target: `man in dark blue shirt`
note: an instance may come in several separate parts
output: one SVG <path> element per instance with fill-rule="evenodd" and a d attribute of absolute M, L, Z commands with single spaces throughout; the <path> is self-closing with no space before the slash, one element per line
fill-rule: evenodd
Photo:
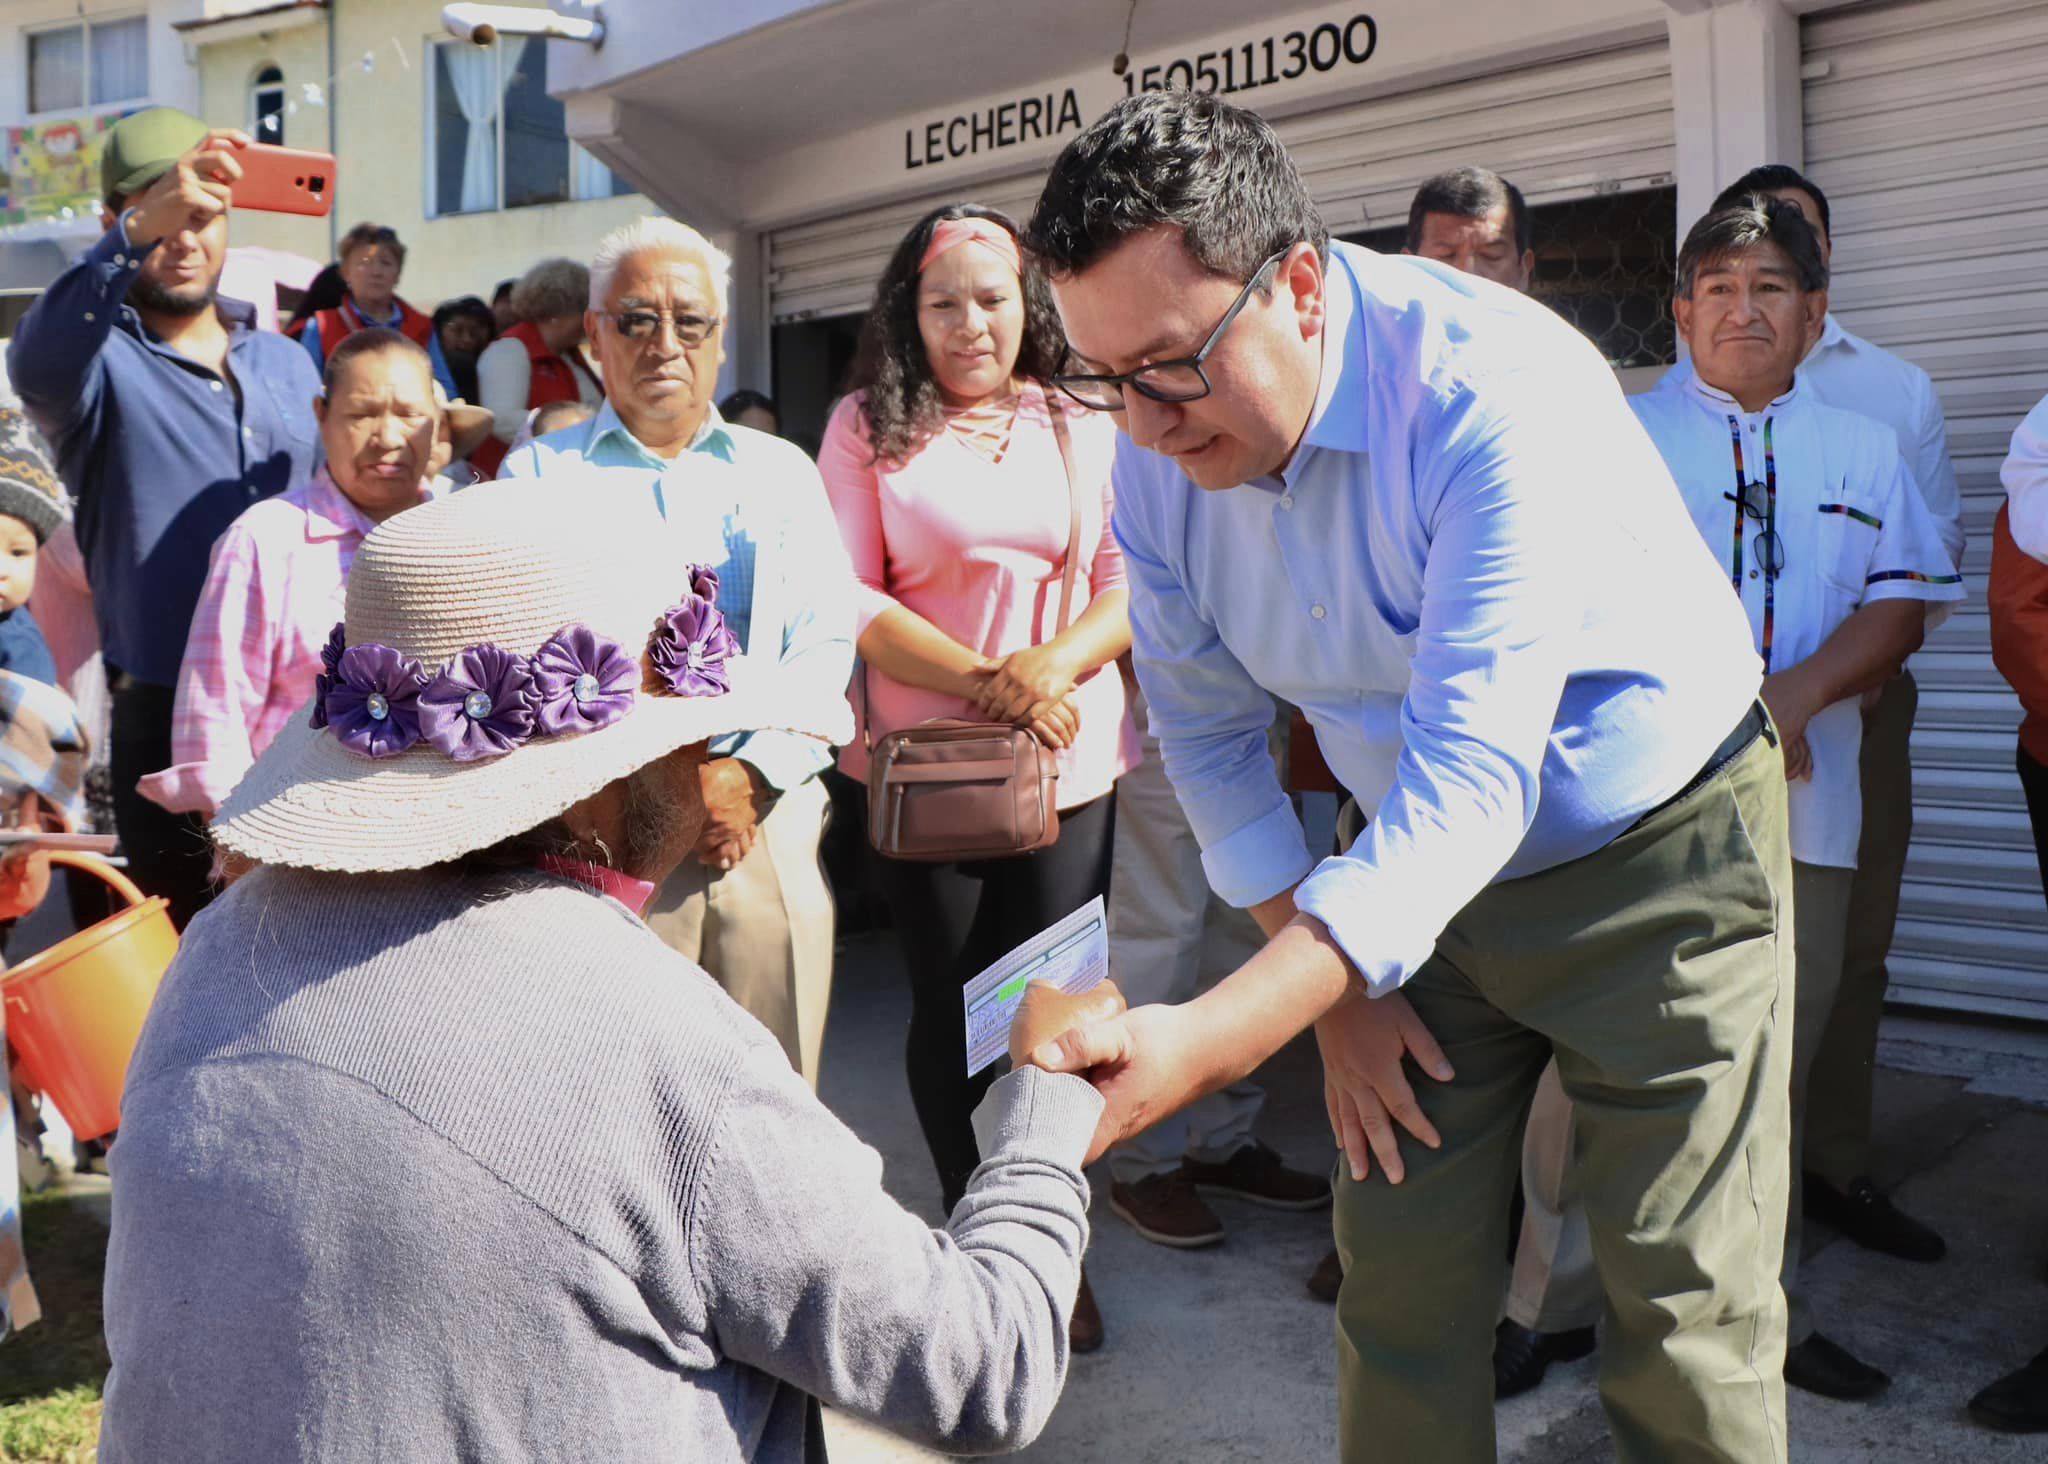
<path fill-rule="evenodd" d="M 210 851 L 204 827 L 190 817 L 169 814 L 136 793 L 139 778 L 168 766 L 174 691 L 190 622 L 216 538 L 251 503 L 306 481 L 320 460 L 312 404 L 320 383 L 303 349 L 287 338 L 257 332 L 250 306 L 217 297 L 234 182 L 242 174 L 233 154 L 249 140 L 236 132 L 210 132 L 195 117 L 161 107 L 126 117 L 109 134 L 101 158 L 106 230 L 102 240 L 48 290 L 18 328 L 8 355 L 9 373 L 26 409 L 54 447 L 60 474 L 77 501 L 76 518 L 112 694 L 111 762 L 117 828 L 138 884 L 169 899 L 180 926 L 209 898 Z"/>

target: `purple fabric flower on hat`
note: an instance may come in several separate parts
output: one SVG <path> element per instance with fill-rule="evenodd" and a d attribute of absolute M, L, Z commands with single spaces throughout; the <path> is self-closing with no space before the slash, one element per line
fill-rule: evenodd
<path fill-rule="evenodd" d="M 338 665 L 346 647 L 345 624 L 337 621 L 321 651 L 322 671 L 317 674 L 310 724 L 315 730 L 328 726 L 327 697 L 335 682 Z"/>
<path fill-rule="evenodd" d="M 534 733 L 538 700 L 532 664 L 528 657 L 489 642 L 460 650 L 418 695 L 420 733 L 433 746 L 458 764 L 503 755 L 528 741 Z"/>
<path fill-rule="evenodd" d="M 625 655 L 618 643 L 582 625 L 567 625 L 540 648 L 532 660 L 540 733 L 547 735 L 564 735 L 592 731 L 617 721 L 630 710 L 640 678 L 639 667 Z"/>
<path fill-rule="evenodd" d="M 343 745 L 358 754 L 378 759 L 400 754 L 420 739 L 420 694 L 428 679 L 419 662 L 386 645 L 370 644 L 346 648 L 338 658 L 332 683 L 323 700 L 328 725 Z"/>
<path fill-rule="evenodd" d="M 693 593 L 663 614 L 648 642 L 647 656 L 653 679 L 650 689 L 689 697 L 725 694 L 729 689 L 728 659 L 739 654 L 739 644 L 720 611 L 705 597 Z"/>
<path fill-rule="evenodd" d="M 713 567 L 703 564 L 690 564 L 686 571 L 690 586 L 691 593 L 702 597 L 707 601 L 716 604 L 720 586 L 719 576 Z"/>

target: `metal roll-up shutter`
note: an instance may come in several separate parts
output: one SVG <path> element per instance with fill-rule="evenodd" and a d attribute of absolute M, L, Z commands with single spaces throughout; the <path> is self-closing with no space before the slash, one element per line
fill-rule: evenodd
<path fill-rule="evenodd" d="M 1434 173 L 1475 162 L 1491 167 L 1513 180 L 1533 204 L 1666 185 L 1671 181 L 1675 151 L 1668 47 L 1659 39 L 1475 78 L 1382 95 L 1282 120 L 1277 127 L 1336 233 L 1403 220 L 1416 185 Z M 776 323 L 864 311 L 889 254 L 911 223 L 942 203 L 965 198 L 1024 218 L 1037 200 L 1042 168 L 988 184 L 964 187 L 772 231 L 767 245 L 772 315 Z"/>
<path fill-rule="evenodd" d="M 1515 183 L 1532 205 L 1668 185 L 1675 166 L 1675 135 L 1668 44 L 1662 39 L 1369 99 L 1345 107 L 1284 119 L 1277 127 L 1335 233 L 1405 222 L 1415 187 L 1434 174 L 1474 163 L 1493 169 Z"/>
<path fill-rule="evenodd" d="M 2024 801 L 2012 766 L 2020 707 L 1992 664 L 1985 606 L 1991 525 L 2003 498 L 1997 474 L 2016 424 L 2048 390 L 2048 0 L 1909 0 L 1807 19 L 1802 29 L 1805 156 L 1808 170 L 1830 199 L 1835 249 L 1831 303 L 1846 326 L 1928 370 L 1943 400 L 1969 540 L 1964 566 L 1969 598 L 1911 662 L 1921 693 L 1914 738 L 1915 830 L 1890 968 L 1895 998 L 1930 1005 L 2048 1019 L 2048 921 Z"/>
<path fill-rule="evenodd" d="M 908 200 L 771 231 L 767 240 L 772 319 L 775 324 L 865 312 L 891 253 L 912 224 L 936 208 L 955 202 L 969 202 L 998 209 L 1024 222 L 1043 187 L 1044 169 L 981 185 L 965 185 Z"/>

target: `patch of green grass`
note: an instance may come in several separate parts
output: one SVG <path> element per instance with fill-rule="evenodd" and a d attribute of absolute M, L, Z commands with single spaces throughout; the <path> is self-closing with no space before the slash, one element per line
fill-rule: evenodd
<path fill-rule="evenodd" d="M 101 1296 L 108 1235 L 96 1214 L 57 1194 L 24 1197 L 24 1242 L 31 1274 L 44 1314 L 42 1319 L 0 1345 L 0 1464 L 72 1464 L 92 1459 L 98 1434 L 101 1390 L 110 1364 L 104 1343 Z"/>

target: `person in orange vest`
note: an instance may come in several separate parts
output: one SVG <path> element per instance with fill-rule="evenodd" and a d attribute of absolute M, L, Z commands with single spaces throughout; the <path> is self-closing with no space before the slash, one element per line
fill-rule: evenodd
<path fill-rule="evenodd" d="M 479 403 L 494 414 L 494 432 L 468 459 L 487 478 L 494 476 L 530 410 L 555 402 L 583 401 L 595 409 L 604 403 L 604 391 L 584 350 L 586 310 L 590 307 L 590 272 L 578 261 L 554 257 L 535 264 L 519 281 L 513 297 L 521 320 L 484 349 L 477 362 Z"/>
<path fill-rule="evenodd" d="M 324 371 L 327 353 L 344 338 L 365 326 L 395 329 L 429 351 L 435 377 L 450 398 L 460 394 L 429 317 L 415 309 L 396 294 L 405 259 L 405 248 L 393 228 L 365 222 L 355 225 L 340 241 L 336 260 L 347 293 L 337 306 L 315 311 L 299 335 L 318 370 Z"/>
<path fill-rule="evenodd" d="M 2008 499 L 1996 516 L 1987 593 L 1993 661 L 2020 701 L 2024 716 L 2017 733 L 2016 768 L 2025 798 L 2044 881 L 2048 884 L 2048 399 L 2041 401 L 2018 427 L 2000 474 Z M 1968 1403 L 1970 1417 L 1984 1426 L 2012 1433 L 2048 1433 L 2048 1347 L 2044 1347 L 2030 1361 L 1981 1389 Z"/>

